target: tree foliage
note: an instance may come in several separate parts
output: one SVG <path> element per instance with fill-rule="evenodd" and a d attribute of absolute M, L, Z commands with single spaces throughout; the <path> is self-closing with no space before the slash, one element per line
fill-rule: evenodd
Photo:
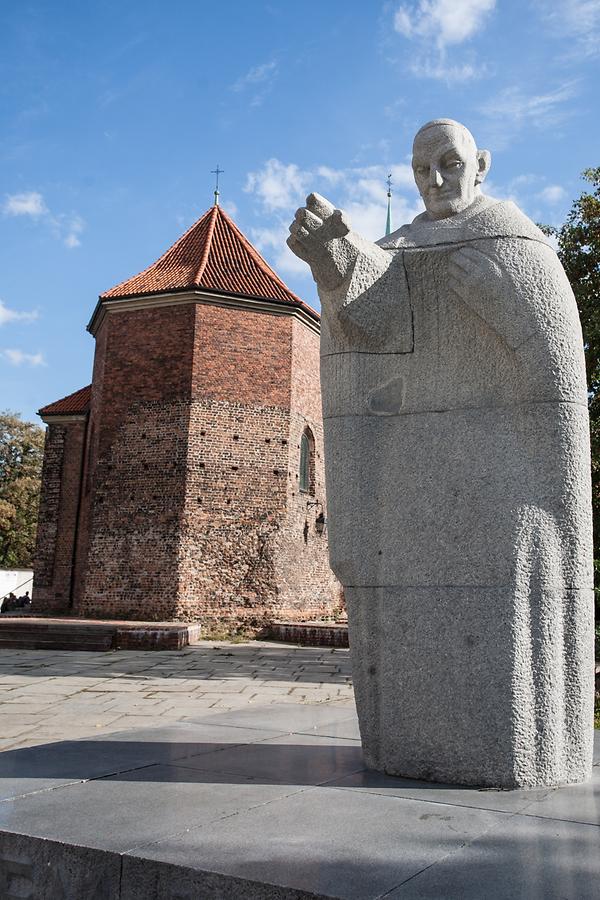
<path fill-rule="evenodd" d="M 0 412 L 0 567 L 29 567 L 33 564 L 44 445 L 44 430 L 35 424 L 22 421 L 19 414 L 8 412 Z"/>
<path fill-rule="evenodd" d="M 585 190 L 573 204 L 565 222 L 560 229 L 543 229 L 548 233 L 554 234 L 558 243 L 558 254 L 574 291 L 582 324 L 586 362 L 591 434 L 595 548 L 595 558 L 600 564 L 600 167 L 584 170 L 583 177 L 591 186 L 591 190 Z"/>

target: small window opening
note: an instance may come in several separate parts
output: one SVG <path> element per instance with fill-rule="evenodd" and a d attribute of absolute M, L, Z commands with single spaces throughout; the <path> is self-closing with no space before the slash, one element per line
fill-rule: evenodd
<path fill-rule="evenodd" d="M 314 494 L 314 438 L 312 432 L 307 427 L 302 434 L 300 442 L 299 488 L 301 492 Z"/>

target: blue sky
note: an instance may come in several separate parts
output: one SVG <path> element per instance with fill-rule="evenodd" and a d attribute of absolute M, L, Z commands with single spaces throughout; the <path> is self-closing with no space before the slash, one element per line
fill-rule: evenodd
<path fill-rule="evenodd" d="M 385 229 L 385 176 L 394 173 L 394 228 L 421 210 L 409 167 L 412 137 L 420 124 L 440 115 L 463 121 L 493 157 L 487 193 L 514 199 L 536 221 L 559 224 L 583 186 L 579 176 L 583 168 L 600 165 L 598 103 L 600 0 L 407 0 L 385 3 L 343 0 L 193 2 L 25 0 L 1 5 L 0 18 L 0 408 L 11 408 L 34 420 L 36 409 L 90 382 L 94 341 L 85 329 L 99 293 L 153 262 L 212 202 L 213 168 L 222 167 L 222 204 L 293 290 L 315 306 L 318 301 L 309 272 L 284 246 L 288 223 L 307 191 L 317 190 L 348 211 L 355 228 L 375 240 Z"/>

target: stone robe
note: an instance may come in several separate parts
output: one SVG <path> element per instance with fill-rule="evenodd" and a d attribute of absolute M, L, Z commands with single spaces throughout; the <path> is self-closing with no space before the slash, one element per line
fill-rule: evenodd
<path fill-rule="evenodd" d="M 368 244 L 358 253 L 344 284 L 335 293 L 322 292 L 323 317 L 321 366 L 331 566 L 345 588 L 358 712 L 368 765 L 388 773 L 438 781 L 508 787 L 583 781 L 591 771 L 593 682 L 593 615 L 590 470 L 586 381 L 581 331 L 574 297 L 560 263 L 542 233 L 512 204 L 481 197 L 465 212 L 433 223 L 424 215 L 380 242 L 386 253 Z M 462 300 L 449 288 L 449 259 L 464 246 L 481 251 L 486 263 L 475 288 Z"/>

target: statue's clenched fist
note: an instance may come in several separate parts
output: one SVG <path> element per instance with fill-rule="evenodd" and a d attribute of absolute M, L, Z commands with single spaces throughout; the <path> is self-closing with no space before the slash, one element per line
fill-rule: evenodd
<path fill-rule="evenodd" d="M 305 207 L 299 208 L 289 229 L 290 235 L 286 242 L 294 254 L 309 264 L 316 282 L 323 289 L 332 290 L 340 284 L 345 274 L 349 257 L 353 255 L 347 237 L 350 232 L 350 225 L 346 215 L 317 193 L 311 193 L 307 198 Z"/>

